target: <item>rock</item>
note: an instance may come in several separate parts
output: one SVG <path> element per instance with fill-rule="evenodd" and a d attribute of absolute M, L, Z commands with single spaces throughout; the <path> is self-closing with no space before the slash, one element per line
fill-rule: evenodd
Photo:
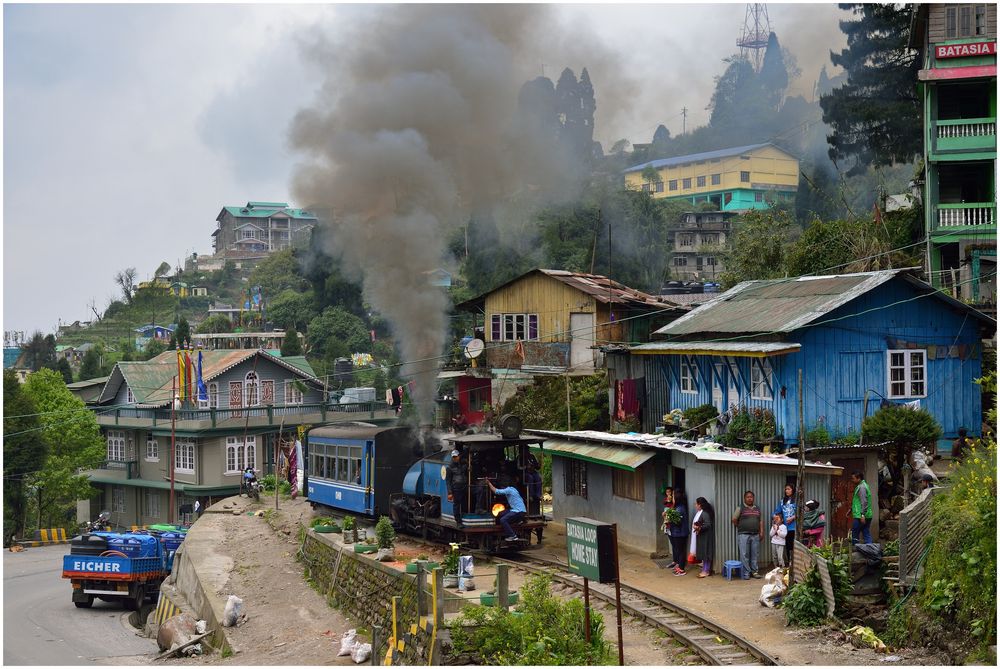
<path fill-rule="evenodd" d="M 888 663 L 891 662 L 899 662 L 902 658 L 897 655 L 890 655 L 880 659 L 882 660 L 879 661 Z"/>
<path fill-rule="evenodd" d="M 159 628 L 157 632 L 157 642 L 161 652 L 185 643 L 196 635 L 196 625 L 197 621 L 189 614 L 185 613 L 181 613 L 172 617 L 163 623 Z"/>

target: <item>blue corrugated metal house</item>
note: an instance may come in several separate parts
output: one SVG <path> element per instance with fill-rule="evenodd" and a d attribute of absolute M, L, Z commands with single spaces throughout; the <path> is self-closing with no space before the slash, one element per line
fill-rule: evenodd
<path fill-rule="evenodd" d="M 773 412 L 778 433 L 789 443 L 799 442 L 798 371 L 802 369 L 804 422 L 807 431 L 822 423 L 836 436 L 859 430 L 865 409 L 870 416 L 882 401 L 920 404 L 941 424 L 944 438 L 938 447 L 946 453 L 960 426 L 979 436 L 982 419 L 980 389 L 973 381 L 981 375 L 982 339 L 995 333 L 996 321 L 914 277 L 911 270 L 888 270 L 864 273 L 743 282 L 654 333 L 665 340 L 631 347 L 630 354 L 642 356 L 648 406 L 643 413 L 643 428 L 651 432 L 667 411 L 712 403 L 722 412 L 732 407 L 763 408 Z"/>

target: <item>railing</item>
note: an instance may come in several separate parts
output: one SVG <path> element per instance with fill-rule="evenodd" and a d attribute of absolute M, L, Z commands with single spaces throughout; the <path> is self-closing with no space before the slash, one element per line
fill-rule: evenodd
<path fill-rule="evenodd" d="M 987 137 L 996 135 L 996 120 L 992 118 L 978 118 L 971 119 L 937 120 L 937 139 L 950 139 L 972 137 Z"/>
<path fill-rule="evenodd" d="M 320 414 L 325 421 L 327 412 L 367 413 L 373 419 L 376 412 L 390 411 L 385 402 L 376 400 L 372 402 L 287 404 L 232 408 L 182 408 L 175 411 L 173 417 L 169 408 L 148 408 L 126 407 L 110 409 L 103 407 L 92 407 L 102 423 L 112 422 L 117 426 L 121 419 L 152 421 L 153 425 L 170 423 L 172 419 L 177 422 L 193 421 L 198 422 L 209 422 L 212 427 L 230 420 L 242 420 L 265 421 L 269 424 L 281 421 L 283 417 L 297 417 L 309 414 Z"/>
<path fill-rule="evenodd" d="M 937 221 L 938 227 L 994 226 L 996 225 L 996 205 L 991 203 L 962 203 L 960 204 L 938 204 L 937 209 Z"/>
<path fill-rule="evenodd" d="M 94 469 L 98 470 L 113 471 L 120 471 L 125 473 L 125 479 L 138 478 L 138 461 L 123 461 L 109 460 L 99 463 Z"/>

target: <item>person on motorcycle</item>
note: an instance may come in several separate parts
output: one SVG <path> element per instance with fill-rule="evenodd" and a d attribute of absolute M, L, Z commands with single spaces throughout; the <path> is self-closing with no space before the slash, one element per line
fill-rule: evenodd
<path fill-rule="evenodd" d="M 254 469 L 252 466 L 246 468 L 243 473 L 243 483 L 244 487 L 248 492 L 252 490 L 253 484 L 257 482 L 256 474 Z"/>

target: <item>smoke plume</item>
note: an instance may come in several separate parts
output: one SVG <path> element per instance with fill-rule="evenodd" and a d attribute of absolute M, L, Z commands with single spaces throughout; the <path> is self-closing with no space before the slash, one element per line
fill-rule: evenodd
<path fill-rule="evenodd" d="M 339 260 L 346 275 L 361 282 L 366 299 L 390 322 L 404 362 L 403 375 L 415 380 L 413 399 L 424 423 L 432 416 L 436 374 L 448 331 L 448 295 L 428 283 L 427 271 L 447 265 L 446 234 L 475 212 L 489 212 L 523 190 L 542 191 L 557 188 L 563 171 L 539 146 L 528 129 L 514 122 L 518 89 L 534 73 L 525 60 L 549 10 L 541 6 L 408 5 L 378 8 L 355 27 L 350 48 L 321 39 L 309 52 L 324 70 L 324 82 L 314 105 L 297 113 L 291 128 L 292 145 L 310 157 L 294 177 L 293 190 L 296 200 L 333 211 L 331 255 Z"/>

